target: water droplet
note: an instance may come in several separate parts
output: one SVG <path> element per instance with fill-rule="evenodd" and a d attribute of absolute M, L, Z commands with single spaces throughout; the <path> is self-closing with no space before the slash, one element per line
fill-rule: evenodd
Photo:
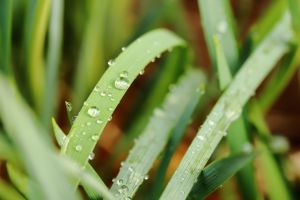
<path fill-rule="evenodd" d="M 84 106 L 88 106 L 88 102 L 87 104 L 86 100 L 83 104 Z"/>
<path fill-rule="evenodd" d="M 112 180 L 113 184 L 116 180 L 114 177 Z"/>
<path fill-rule="evenodd" d="M 227 30 L 227 26 L 228 26 L 226 21 L 224 20 L 222 20 L 222 21 L 218 23 L 217 27 L 217 31 L 221 34 L 225 34 Z"/>
<path fill-rule="evenodd" d="M 181 195 L 184 195 L 186 193 L 182 190 L 180 191 Z"/>
<path fill-rule="evenodd" d="M 91 125 L 91 122 L 87 122 L 86 125 L 89 126 Z"/>
<path fill-rule="evenodd" d="M 149 179 L 149 175 L 145 175 L 144 180 L 148 180 Z"/>
<path fill-rule="evenodd" d="M 125 185 L 121 185 L 121 186 L 118 190 L 118 191 L 120 194 L 124 194 L 128 192 L 128 187 Z"/>
<path fill-rule="evenodd" d="M 113 111 L 114 109 L 110 107 L 111 108 L 108 108 L 109 111 Z"/>
<path fill-rule="evenodd" d="M 216 124 L 211 120 L 209 120 L 208 123 L 210 126 L 214 126 Z"/>
<path fill-rule="evenodd" d="M 112 94 L 110 93 L 108 93 L 108 97 L 112 97 Z"/>
<path fill-rule="evenodd" d="M 89 160 L 93 160 L 95 156 L 95 153 L 93 152 L 91 152 L 88 157 Z"/>
<path fill-rule="evenodd" d="M 108 94 L 107 93 L 103 91 L 103 92 L 100 93 L 101 96 L 104 97 Z"/>
<path fill-rule="evenodd" d="M 128 78 L 128 72 L 126 71 L 121 72 L 119 75 L 121 78 Z"/>
<path fill-rule="evenodd" d="M 121 166 L 125 166 L 123 165 L 125 164 L 123 160 L 120 164 Z"/>
<path fill-rule="evenodd" d="M 94 141 L 97 141 L 98 139 L 98 135 L 94 135 L 90 138 Z"/>
<path fill-rule="evenodd" d="M 111 115 L 108 119 L 108 121 L 111 121 L 112 120 L 112 116 Z"/>
<path fill-rule="evenodd" d="M 100 91 L 100 87 L 99 86 L 95 86 L 94 90 L 92 91 L 99 92 Z"/>
<path fill-rule="evenodd" d="M 290 149 L 290 145 L 288 139 L 286 137 L 277 135 L 274 135 L 271 139 L 270 143 L 270 147 L 273 153 L 282 154 L 286 153 Z"/>
<path fill-rule="evenodd" d="M 232 109 L 227 110 L 225 113 L 226 117 L 232 121 L 236 120 L 239 116 L 241 112 L 241 110 L 238 105 L 238 108 Z"/>
<path fill-rule="evenodd" d="M 115 99 L 114 98 L 110 98 L 111 101 L 115 101 Z"/>
<path fill-rule="evenodd" d="M 206 140 L 205 139 L 202 135 L 197 135 L 197 139 L 201 140 L 202 141 Z"/>
<path fill-rule="evenodd" d="M 133 168 L 132 167 L 128 167 L 129 172 L 133 172 Z"/>
<path fill-rule="evenodd" d="M 86 135 L 86 132 L 84 131 L 83 130 L 82 135 Z"/>
<path fill-rule="evenodd" d="M 139 75 L 143 75 L 145 71 L 144 69 L 140 71 L 139 74 Z"/>
<path fill-rule="evenodd" d="M 112 59 L 108 61 L 108 65 L 111 66 L 113 66 L 115 63 L 113 59 Z"/>
<path fill-rule="evenodd" d="M 155 62 L 155 58 L 154 57 L 151 61 L 151 62 Z"/>
<path fill-rule="evenodd" d="M 125 200 L 132 200 L 131 197 L 125 197 Z"/>
<path fill-rule="evenodd" d="M 121 49 L 123 53 L 126 49 L 126 47 L 123 47 Z"/>
<path fill-rule="evenodd" d="M 120 180 L 117 180 L 117 185 L 119 185 L 119 186 L 123 184 L 123 180 L 122 179 L 118 179 Z"/>
<path fill-rule="evenodd" d="M 90 107 L 87 111 L 87 114 L 91 117 L 93 118 L 98 116 L 100 113 L 100 111 L 98 107 L 94 106 Z"/>
<path fill-rule="evenodd" d="M 125 90 L 129 88 L 130 84 L 128 79 L 126 78 L 124 78 L 120 77 L 116 79 L 114 83 L 115 88 L 121 90 Z"/>
<path fill-rule="evenodd" d="M 96 120 L 97 125 L 98 124 L 102 124 L 103 122 L 104 121 L 97 119 L 99 120 Z"/>
<path fill-rule="evenodd" d="M 79 152 L 82 150 L 82 146 L 80 145 L 76 145 L 75 148 L 76 151 Z"/>
<path fill-rule="evenodd" d="M 245 143 L 242 147 L 242 151 L 246 153 L 251 153 L 253 149 L 253 147 L 251 143 Z"/>
<path fill-rule="evenodd" d="M 161 56 L 161 54 L 159 54 L 155 57 L 158 58 L 162 57 Z"/>

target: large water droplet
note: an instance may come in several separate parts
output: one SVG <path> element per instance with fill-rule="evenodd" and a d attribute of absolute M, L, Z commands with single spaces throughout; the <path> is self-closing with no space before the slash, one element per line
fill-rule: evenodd
<path fill-rule="evenodd" d="M 76 145 L 75 148 L 76 151 L 80 152 L 82 150 L 82 146 L 80 145 Z"/>
<path fill-rule="evenodd" d="M 98 116 L 100 113 L 100 111 L 98 107 L 94 106 L 90 107 L 87 111 L 87 114 L 91 117 L 93 118 Z"/>
<path fill-rule="evenodd" d="M 114 84 L 115 88 L 120 90 L 124 90 L 129 88 L 130 84 L 128 79 L 124 77 L 119 77 L 115 80 Z"/>

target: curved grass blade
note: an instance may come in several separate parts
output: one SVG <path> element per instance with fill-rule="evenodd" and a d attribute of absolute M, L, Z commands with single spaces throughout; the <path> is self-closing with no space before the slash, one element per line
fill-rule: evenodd
<path fill-rule="evenodd" d="M 287 185 L 284 177 L 280 170 L 276 161 L 270 149 L 266 143 L 271 134 L 271 133 L 264 119 L 262 111 L 257 103 L 254 100 L 251 104 L 251 109 L 249 115 L 250 120 L 258 131 L 261 138 L 257 141 L 259 152 L 260 150 L 260 155 L 259 159 L 262 164 L 261 166 L 263 173 L 265 177 L 266 189 L 270 199 L 273 200 L 277 200 L 284 199 L 288 200 L 292 199 Z"/>
<path fill-rule="evenodd" d="M 187 199 L 190 200 L 204 199 L 206 197 L 211 193 L 220 187 L 224 182 L 235 174 L 249 163 L 254 158 L 254 154 L 250 153 L 246 154 L 245 152 L 240 154 L 234 155 L 214 162 L 209 165 L 203 169 L 199 176 L 197 181 L 193 187 Z"/>
<path fill-rule="evenodd" d="M 83 167 L 87 164 L 89 155 L 93 150 L 106 124 L 110 120 L 114 110 L 130 85 L 143 69 L 150 62 L 163 52 L 174 47 L 184 45 L 184 41 L 172 33 L 166 30 L 158 29 L 145 35 L 127 47 L 126 51 L 122 52 L 111 65 L 99 81 L 92 92 L 79 113 L 68 135 L 69 140 L 67 142 L 66 146 L 61 150 L 71 158 L 75 160 L 79 165 Z M 74 184 L 78 182 L 78 180 L 74 180 Z"/>
<path fill-rule="evenodd" d="M 211 59 L 214 66 L 216 67 L 217 65 L 216 51 L 214 46 L 213 37 L 218 34 L 220 42 L 225 49 L 226 49 L 225 56 L 227 58 L 228 64 L 232 73 L 235 73 L 238 69 L 239 65 L 239 50 L 235 34 L 234 22 L 230 7 L 228 0 L 221 0 L 223 1 L 215 0 L 198 0 L 198 4 L 201 15 L 201 19 L 204 30 L 205 37 Z"/>
<path fill-rule="evenodd" d="M 263 80 L 274 66 L 277 61 L 289 50 L 288 42 L 292 37 L 290 18 L 286 13 L 278 24 L 247 60 L 237 74 L 231 84 L 218 101 L 208 116 L 202 127 L 199 130 L 196 137 L 191 144 L 173 176 L 169 182 L 160 199 L 164 200 L 167 199 L 177 200 L 186 198 L 201 171 L 204 167 L 214 150 L 217 146 L 222 138 L 226 133 L 227 129 L 231 123 L 239 117 L 242 108 Z"/>
<path fill-rule="evenodd" d="M 204 76 L 199 70 L 191 69 L 182 77 L 180 79 L 178 83 L 166 97 L 161 107 L 154 110 L 153 116 L 149 121 L 143 132 L 135 144 L 121 168 L 111 188 L 111 192 L 118 198 L 132 198 L 139 187 L 148 176 L 147 174 L 156 159 L 166 145 L 172 131 L 176 126 L 185 110 L 196 92 L 200 92 L 199 85 L 204 84 Z"/>
<path fill-rule="evenodd" d="M 51 0 L 51 11 L 49 27 L 49 36 L 47 60 L 46 78 L 45 83 L 45 90 L 44 94 L 43 103 L 42 120 L 45 127 L 49 128 L 51 123 L 50 119 L 56 112 L 57 102 L 56 102 L 58 82 L 58 71 L 60 64 L 61 53 L 62 47 L 63 23 L 63 19 L 64 1 L 58 0 Z"/>
<path fill-rule="evenodd" d="M 82 43 L 81 51 L 79 57 L 78 66 L 77 66 L 73 84 L 74 86 L 74 91 L 72 101 L 74 109 L 76 112 L 79 110 L 80 106 L 88 94 L 91 89 L 105 70 L 104 57 L 105 50 L 103 44 L 103 39 L 105 27 L 106 14 L 107 10 L 108 0 L 103 0 L 99 1 L 90 1 L 89 11 L 89 15 Z"/>
<path fill-rule="evenodd" d="M 16 191 L 12 186 L 0 179 L 0 198 L 3 200 L 25 200 L 25 198 Z"/>
<path fill-rule="evenodd" d="M 45 132 L 37 125 L 37 121 L 35 117 L 31 112 L 31 111 L 15 92 L 16 92 L 13 88 L 4 78 L 0 73 L 0 91 L 1 95 L 0 102 L 0 116 L 6 131 L 16 148 L 29 175 L 37 184 L 39 190 L 43 196 L 43 199 L 77 199 L 73 191 L 69 186 L 66 177 L 58 164 L 55 160 L 54 148 L 46 140 L 41 134 Z"/>
<path fill-rule="evenodd" d="M 17 156 L 13 146 L 12 145 L 7 139 L 2 131 L 0 131 L 0 160 L 5 160 L 11 162 L 15 164 L 19 164 L 18 156 Z"/>
<path fill-rule="evenodd" d="M 43 94 L 44 88 L 44 64 L 43 62 L 44 44 L 46 33 L 50 7 L 50 0 L 38 0 L 40 1 L 33 0 L 28 1 L 28 7 L 27 11 L 25 31 L 25 53 L 26 73 L 31 94 L 31 99 L 39 114 L 40 112 L 41 114 Z"/>
<path fill-rule="evenodd" d="M 153 189 L 151 193 L 152 198 L 150 199 L 158 199 L 163 189 L 164 179 L 165 181 L 166 174 L 170 161 L 183 137 L 185 132 L 184 130 L 186 129 L 198 104 L 199 104 L 200 98 L 204 93 L 204 82 L 200 85 L 201 88 L 201 92 L 197 92 L 191 97 L 190 101 L 187 105 L 177 124 L 174 129 L 170 132 L 171 137 L 167 144 L 166 149 L 159 165 L 155 179 L 155 183 L 153 187 Z"/>
<path fill-rule="evenodd" d="M 94 187 L 91 187 L 90 184 L 86 184 L 85 182 L 81 182 L 82 185 L 84 189 L 87 193 L 90 199 L 97 199 L 101 197 L 101 196 L 108 199 L 111 199 L 112 196 L 105 184 L 102 180 L 98 175 L 97 173 L 90 164 L 87 164 L 85 171 L 88 174 L 93 177 L 93 185 L 97 185 L 97 189 L 95 191 Z M 63 131 L 61 129 L 56 122 L 54 118 L 52 118 L 52 123 L 56 140 L 59 145 L 62 146 L 65 144 L 67 138 Z M 100 194 L 99 192 L 100 190 Z"/>
<path fill-rule="evenodd" d="M 133 117 L 132 122 L 133 122 L 126 133 L 126 135 L 117 146 L 116 154 L 118 155 L 120 151 L 121 152 L 126 150 L 132 142 L 134 138 L 138 136 L 145 127 L 148 121 L 151 116 L 153 111 L 157 106 L 161 104 L 167 92 L 170 85 L 175 81 L 179 74 L 183 73 L 186 63 L 186 58 L 187 54 L 186 49 L 174 49 L 172 53 L 168 57 L 160 67 L 162 68 L 160 73 L 157 79 L 158 79 L 154 84 L 152 89 L 150 93 L 144 96 L 142 101 L 143 105 L 142 107 L 137 109 L 139 114 L 137 117 Z"/>
<path fill-rule="evenodd" d="M 12 73 L 11 64 L 10 66 L 11 52 L 11 39 L 12 19 L 12 3 L 14 3 L 10 0 L 4 0 L 0 1 L 0 71 L 4 74 L 11 77 Z"/>
<path fill-rule="evenodd" d="M 227 141 L 229 145 L 231 152 L 235 154 L 241 152 L 246 147 L 251 144 L 248 137 L 248 130 L 245 122 L 245 118 L 243 115 L 236 120 L 236 121 L 231 124 L 228 130 L 228 134 Z M 248 200 L 257 199 L 261 199 L 255 183 L 255 174 L 253 165 L 249 164 L 238 172 L 237 177 L 239 184 L 239 188 L 244 199 L 250 199 Z M 229 85 L 232 80 L 231 74 L 229 69 L 227 63 L 225 56 L 223 52 L 223 49 L 217 38 L 215 40 L 215 44 L 217 59 L 218 73 L 220 84 L 220 88 L 222 91 Z"/>
<path fill-rule="evenodd" d="M 299 21 L 300 17 L 300 2 L 297 0 L 289 0 L 289 4 L 290 12 L 292 17 L 292 21 L 293 27 L 295 32 L 298 37 L 300 36 L 300 19 Z"/>

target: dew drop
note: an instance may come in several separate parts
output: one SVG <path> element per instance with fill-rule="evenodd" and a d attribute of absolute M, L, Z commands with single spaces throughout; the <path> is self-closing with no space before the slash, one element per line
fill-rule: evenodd
<path fill-rule="evenodd" d="M 99 92 L 100 91 L 100 87 L 99 86 L 95 86 L 94 90 L 92 91 Z"/>
<path fill-rule="evenodd" d="M 142 69 L 139 73 L 139 75 L 143 75 L 145 72 L 144 68 L 143 71 Z"/>
<path fill-rule="evenodd" d="M 112 116 L 111 115 L 108 119 L 108 121 L 111 121 L 112 120 Z"/>
<path fill-rule="evenodd" d="M 242 147 L 242 151 L 246 153 L 251 153 L 253 149 L 253 147 L 251 143 L 245 143 Z"/>
<path fill-rule="evenodd" d="M 87 122 L 86 125 L 89 126 L 91 125 L 91 122 Z"/>
<path fill-rule="evenodd" d="M 94 135 L 90 138 L 94 141 L 97 141 L 98 139 L 98 135 Z"/>
<path fill-rule="evenodd" d="M 107 95 L 106 92 L 104 92 L 104 91 L 100 93 L 100 96 L 105 97 Z"/>
<path fill-rule="evenodd" d="M 109 92 L 107 96 L 109 97 L 112 97 L 112 94 L 110 93 Z"/>
<path fill-rule="evenodd" d="M 82 146 L 80 145 L 76 145 L 75 148 L 76 151 L 79 152 L 82 150 Z"/>
<path fill-rule="evenodd" d="M 114 98 L 110 98 L 111 101 L 115 101 L 115 99 Z"/>
<path fill-rule="evenodd" d="M 145 175 L 144 180 L 148 180 L 149 179 L 149 175 Z"/>
<path fill-rule="evenodd" d="M 128 78 L 128 72 L 126 71 L 121 72 L 119 75 L 121 78 Z"/>
<path fill-rule="evenodd" d="M 112 59 L 108 61 L 108 65 L 111 66 L 113 66 L 115 64 L 114 59 L 113 61 Z"/>
<path fill-rule="evenodd" d="M 102 124 L 103 122 L 104 121 L 97 119 L 99 120 L 96 120 L 97 125 L 98 124 Z"/>
<path fill-rule="evenodd" d="M 115 88 L 121 90 L 125 90 L 129 88 L 130 84 L 128 79 L 126 78 L 124 78 L 120 77 L 116 79 L 114 83 Z"/>
<path fill-rule="evenodd" d="M 100 111 L 98 107 L 94 106 L 93 106 L 91 107 L 87 110 L 88 117 L 89 116 L 93 118 L 96 117 L 100 114 Z"/>
<path fill-rule="evenodd" d="M 116 180 L 114 177 L 112 180 L 113 184 Z"/>
<path fill-rule="evenodd" d="M 202 141 L 206 140 L 205 139 L 202 135 L 198 135 L 197 138 L 198 139 Z"/>
<path fill-rule="evenodd" d="M 93 160 L 95 156 L 95 153 L 93 152 L 91 152 L 88 157 L 89 160 Z"/>
<path fill-rule="evenodd" d="M 119 186 L 123 184 L 123 180 L 122 179 L 118 179 L 120 180 L 117 180 L 117 185 L 119 185 Z"/>
<path fill-rule="evenodd" d="M 113 111 L 114 109 L 110 107 L 111 108 L 108 108 L 109 111 Z"/>
<path fill-rule="evenodd" d="M 125 47 L 123 47 L 121 49 L 123 53 L 127 48 Z"/>
<path fill-rule="evenodd" d="M 87 104 L 86 100 L 83 104 L 84 106 L 88 106 L 88 102 Z"/>
<path fill-rule="evenodd" d="M 82 135 L 86 135 L 86 132 L 84 131 L 83 130 Z"/>
<path fill-rule="evenodd" d="M 162 109 L 156 108 L 154 111 L 154 115 L 158 117 L 161 117 L 165 115 L 164 111 Z"/>

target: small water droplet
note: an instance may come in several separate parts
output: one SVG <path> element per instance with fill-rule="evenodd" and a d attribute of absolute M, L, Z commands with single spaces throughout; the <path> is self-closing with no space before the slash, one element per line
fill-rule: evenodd
<path fill-rule="evenodd" d="M 108 108 L 109 111 L 113 111 L 114 109 L 110 107 L 111 108 Z"/>
<path fill-rule="evenodd" d="M 119 189 L 118 190 L 119 193 L 122 194 L 126 194 L 128 191 L 128 187 L 125 185 L 121 185 Z"/>
<path fill-rule="evenodd" d="M 111 121 L 112 120 L 112 116 L 111 115 L 108 119 L 108 121 Z"/>
<path fill-rule="evenodd" d="M 91 117 L 93 118 L 98 116 L 100 113 L 100 111 L 98 107 L 94 106 L 90 107 L 87 111 L 87 114 Z"/>
<path fill-rule="evenodd" d="M 182 190 L 180 191 L 181 195 L 184 195 L 186 193 Z"/>
<path fill-rule="evenodd" d="M 99 86 L 95 86 L 94 90 L 92 91 L 99 92 L 100 91 L 100 87 Z"/>
<path fill-rule="evenodd" d="M 91 122 L 87 122 L 86 125 L 89 126 L 91 125 Z"/>
<path fill-rule="evenodd" d="M 110 93 L 108 93 L 108 97 L 112 97 L 113 95 Z"/>
<path fill-rule="evenodd" d="M 80 145 L 76 145 L 75 148 L 76 151 L 79 152 L 82 150 L 82 146 Z"/>
<path fill-rule="evenodd" d="M 83 130 L 82 135 L 86 135 L 86 132 L 84 131 Z"/>
<path fill-rule="evenodd" d="M 91 152 L 88 157 L 89 160 L 93 160 L 95 156 L 95 153 L 93 152 Z"/>
<path fill-rule="evenodd" d="M 149 175 L 145 175 L 144 180 L 148 180 L 149 179 Z"/>
<path fill-rule="evenodd" d="M 110 98 L 111 101 L 115 101 L 115 99 L 114 98 Z"/>
<path fill-rule="evenodd" d="M 210 126 L 214 126 L 216 124 L 211 120 L 209 120 L 208 123 Z"/>
<path fill-rule="evenodd" d="M 114 177 L 112 180 L 113 184 L 116 180 Z"/>
<path fill-rule="evenodd" d="M 83 104 L 84 106 L 88 106 L 88 102 L 87 104 L 86 100 Z"/>
<path fill-rule="evenodd" d="M 117 185 L 119 185 L 119 186 L 123 184 L 123 180 L 122 179 L 118 179 L 120 180 L 117 180 Z"/>
<path fill-rule="evenodd" d="M 151 62 L 155 62 L 155 58 L 154 57 L 151 61 Z"/>
<path fill-rule="evenodd" d="M 126 49 L 126 47 L 123 47 L 121 49 L 123 53 Z"/>
<path fill-rule="evenodd" d="M 128 167 L 129 172 L 133 172 L 133 168 L 132 167 Z"/>
<path fill-rule="evenodd" d="M 158 58 L 162 57 L 161 56 L 161 54 L 159 54 L 155 57 Z"/>
<path fill-rule="evenodd" d="M 108 65 L 111 66 L 113 66 L 115 63 L 113 59 L 112 59 L 108 61 Z"/>
<path fill-rule="evenodd" d="M 128 72 L 126 71 L 121 72 L 119 75 L 121 78 L 128 78 Z"/>
<path fill-rule="evenodd" d="M 72 109 L 72 104 L 70 102 L 66 101 L 65 102 L 66 108 L 68 112 L 72 111 L 73 107 Z"/>
<path fill-rule="evenodd" d="M 139 75 L 143 75 L 145 71 L 144 69 L 140 71 L 139 74 Z"/>
<path fill-rule="evenodd" d="M 97 119 L 99 120 L 96 120 L 97 125 L 98 124 L 102 124 L 103 122 L 104 121 Z"/>
<path fill-rule="evenodd" d="M 253 149 L 253 147 L 251 143 L 245 143 L 242 147 L 242 151 L 246 153 L 251 153 Z"/>
<path fill-rule="evenodd" d="M 108 94 L 107 93 L 103 91 L 103 92 L 100 93 L 100 96 L 104 97 Z"/>
<path fill-rule="evenodd" d="M 217 26 L 217 31 L 221 34 L 225 34 L 227 30 L 227 26 L 228 26 L 226 21 L 224 20 L 223 20 L 219 22 Z"/>
<path fill-rule="evenodd" d="M 94 141 L 97 141 L 98 139 L 98 135 L 94 135 L 90 138 Z"/>
<path fill-rule="evenodd" d="M 159 108 L 156 108 L 154 111 L 154 115 L 160 117 L 164 116 L 165 114 L 163 110 Z"/>
<path fill-rule="evenodd" d="M 197 138 L 198 139 L 202 141 L 206 140 L 205 139 L 202 135 L 198 135 Z"/>
<path fill-rule="evenodd" d="M 123 165 L 125 164 L 123 160 L 120 164 L 121 166 L 125 166 Z"/>

